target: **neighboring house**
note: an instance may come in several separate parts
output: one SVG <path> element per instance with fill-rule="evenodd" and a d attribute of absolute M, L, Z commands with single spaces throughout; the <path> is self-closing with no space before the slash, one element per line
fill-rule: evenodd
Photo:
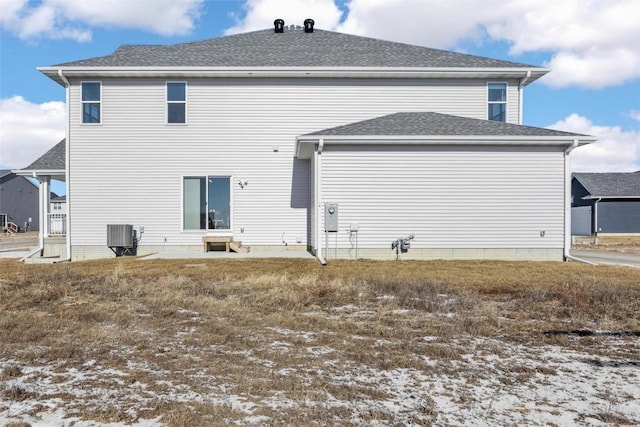
<path fill-rule="evenodd" d="M 575 147 L 595 140 L 591 137 L 522 125 L 523 88 L 548 72 L 546 68 L 319 30 L 306 20 L 304 28 L 276 23 L 275 28 L 189 43 L 165 46 L 123 45 L 111 55 L 38 68 L 66 89 L 68 110 L 67 163 L 70 254 L 72 259 L 114 256 L 107 246 L 107 225 L 130 224 L 139 232 L 138 254 L 170 250 L 202 250 L 203 237 L 243 241 L 253 251 L 263 249 L 311 250 L 318 256 L 394 258 L 391 242 L 415 233 L 407 258 L 478 258 L 562 260 L 569 249 L 569 152 Z M 326 204 L 338 204 L 331 214 L 324 215 Z"/>
<path fill-rule="evenodd" d="M 51 198 L 50 201 L 50 212 L 56 214 L 62 214 L 66 215 L 67 211 L 66 200 L 66 196 L 62 195 L 64 196 L 56 196 Z"/>
<path fill-rule="evenodd" d="M 602 233 L 640 233 L 640 171 L 629 173 L 574 173 L 572 181 L 572 211 L 574 220 L 573 235 L 596 235 Z"/>
<path fill-rule="evenodd" d="M 10 170 L 0 170 L 0 231 L 9 230 L 16 231 L 16 226 L 21 231 L 39 231 L 39 226 L 38 205 L 39 201 L 38 194 L 38 186 L 29 180 L 22 176 L 18 176 Z M 11 225 L 15 223 L 15 227 Z"/>
<path fill-rule="evenodd" d="M 41 225 L 39 236 L 39 247 L 37 252 L 44 256 L 54 256 L 65 257 L 67 245 L 66 233 L 67 225 L 66 203 L 63 211 L 54 210 L 52 200 L 57 200 L 58 196 L 50 192 L 51 180 L 65 181 L 66 177 L 65 167 L 66 163 L 66 140 L 63 139 L 24 169 L 13 171 L 19 175 L 30 177 L 39 181 L 39 207 L 38 218 Z"/>

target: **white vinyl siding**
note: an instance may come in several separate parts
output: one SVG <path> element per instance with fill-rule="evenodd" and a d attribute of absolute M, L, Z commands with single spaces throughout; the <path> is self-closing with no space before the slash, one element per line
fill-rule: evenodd
<path fill-rule="evenodd" d="M 339 248 L 351 245 L 347 231 L 348 224 L 359 224 L 359 248 L 390 247 L 392 241 L 410 234 L 416 234 L 411 248 L 452 249 L 488 248 L 493 249 L 562 249 L 564 236 L 564 192 L 563 188 L 564 170 L 563 151 L 557 147 L 482 147 L 464 146 L 398 147 L 343 147 L 325 146 L 322 156 L 322 202 L 338 203 L 341 227 L 338 237 Z M 334 236 L 330 236 L 330 248 L 334 243 Z"/>
<path fill-rule="evenodd" d="M 99 127 L 80 126 L 80 108 L 71 108 L 70 157 L 72 244 L 106 247 L 106 223 L 130 224 L 146 227 L 140 245 L 201 245 L 200 234 L 182 230 L 182 176 L 205 176 L 214 172 L 233 176 L 233 236 L 247 245 L 283 245 L 283 241 L 305 245 L 308 241 L 311 225 L 308 209 L 310 193 L 310 161 L 294 159 L 295 136 L 400 111 L 433 111 L 481 119 L 486 117 L 486 81 L 462 80 L 407 81 L 391 80 L 245 79 L 194 79 L 188 81 L 188 126 L 166 126 L 166 80 L 105 79 L 102 84 L 103 114 L 110 119 Z M 71 81 L 70 105 L 80 105 L 79 81 Z M 509 118 L 517 123 L 517 102 L 509 102 Z M 510 94 L 517 93 L 517 81 L 509 84 Z M 239 180 L 249 182 L 243 189 L 238 184 Z"/>

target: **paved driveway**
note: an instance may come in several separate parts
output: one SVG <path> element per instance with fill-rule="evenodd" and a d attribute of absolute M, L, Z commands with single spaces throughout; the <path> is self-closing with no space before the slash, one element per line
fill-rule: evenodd
<path fill-rule="evenodd" d="M 571 250 L 570 252 L 572 256 L 598 264 L 619 265 L 640 268 L 640 256 L 613 251 L 578 250 Z"/>

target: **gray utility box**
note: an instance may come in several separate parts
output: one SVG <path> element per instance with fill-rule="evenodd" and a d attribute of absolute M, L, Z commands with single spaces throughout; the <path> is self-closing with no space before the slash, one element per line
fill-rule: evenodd
<path fill-rule="evenodd" d="M 325 203 L 325 215 L 324 219 L 325 227 L 325 232 L 338 232 L 338 203 Z"/>

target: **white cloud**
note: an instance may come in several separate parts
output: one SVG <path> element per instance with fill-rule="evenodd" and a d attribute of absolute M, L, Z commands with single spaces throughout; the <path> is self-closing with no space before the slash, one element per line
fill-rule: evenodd
<path fill-rule="evenodd" d="M 336 29 L 344 32 L 440 48 L 454 48 L 462 41 L 482 43 L 488 40 L 506 42 L 511 46 L 510 53 L 514 55 L 530 52 L 548 54 L 551 58 L 545 65 L 554 70 L 540 81 L 554 87 L 577 86 L 596 88 L 619 84 L 640 77 L 640 26 L 636 23 L 640 12 L 640 0 L 539 0 L 535 1 L 513 0 L 460 0 L 452 1 L 430 0 L 350 0 L 347 4 L 348 16 Z"/>
<path fill-rule="evenodd" d="M 14 96 L 10 98 L 0 99 L 0 167 L 4 169 L 24 168 L 43 154 L 64 137 L 65 133 L 65 103 L 57 101 L 40 104 L 31 103 L 20 96 Z"/>
<path fill-rule="evenodd" d="M 299 25 L 303 25 L 304 20 L 308 18 L 314 19 L 316 27 L 329 30 L 334 29 L 338 24 L 342 13 L 333 0 L 246 0 L 243 7 L 246 13 L 244 17 L 238 18 L 236 25 L 228 29 L 225 33 L 232 34 L 268 28 L 272 27 L 275 19 L 280 18 L 284 20 L 286 25 L 292 24 Z"/>
<path fill-rule="evenodd" d="M 101 1 L 73 0 L 44 0 L 38 3 L 34 3 L 27 0 L 0 0 L 0 24 L 2 28 L 15 34 L 22 39 L 44 38 L 61 39 L 71 39 L 82 42 L 92 39 L 90 27 L 115 27 L 140 29 L 164 35 L 185 34 L 191 32 L 194 26 L 194 21 L 199 18 L 202 0 L 123 0 Z"/>
<path fill-rule="evenodd" d="M 575 149 L 571 154 L 572 171 L 577 172 L 627 172 L 640 170 L 640 131 L 624 131 L 618 126 L 596 126 L 589 119 L 574 113 L 562 120 L 550 126 L 548 128 L 595 136 L 599 138 L 597 142 Z"/>
<path fill-rule="evenodd" d="M 640 111 L 631 110 L 629 113 L 629 116 L 635 120 L 640 121 Z"/>

